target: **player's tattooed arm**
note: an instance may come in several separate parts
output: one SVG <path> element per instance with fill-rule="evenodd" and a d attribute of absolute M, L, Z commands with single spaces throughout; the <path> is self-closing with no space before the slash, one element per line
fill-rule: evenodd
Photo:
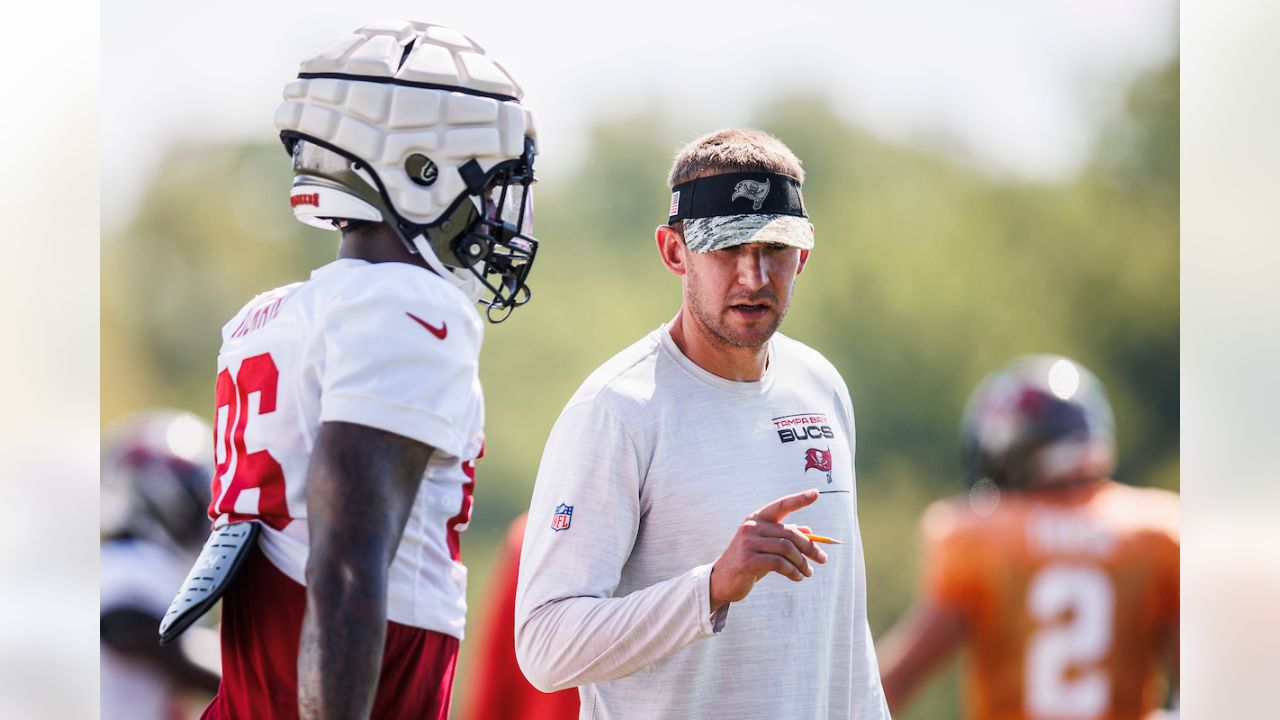
<path fill-rule="evenodd" d="M 310 552 L 306 568 L 307 598 L 298 658 L 299 709 L 303 720 L 368 719 L 372 708 L 385 642 L 388 569 L 402 535 L 432 447 L 392 433 L 350 423 L 324 422 L 317 436 L 308 472 L 307 499 Z"/>

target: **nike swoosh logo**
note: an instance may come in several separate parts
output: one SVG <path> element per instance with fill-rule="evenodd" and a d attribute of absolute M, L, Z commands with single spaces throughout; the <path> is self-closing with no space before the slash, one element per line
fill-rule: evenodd
<path fill-rule="evenodd" d="M 445 340 L 447 333 L 447 323 L 442 322 L 438 328 L 430 324 L 418 317 L 406 311 L 406 315 L 418 323 L 425 328 L 437 338 L 441 340 Z"/>

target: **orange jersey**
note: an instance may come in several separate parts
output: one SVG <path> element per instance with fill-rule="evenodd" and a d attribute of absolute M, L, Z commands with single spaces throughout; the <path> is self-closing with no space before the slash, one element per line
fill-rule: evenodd
<path fill-rule="evenodd" d="M 1053 718 L 1121 720 L 1142 718 L 1158 704 L 1157 660 L 1179 619 L 1179 500 L 1175 493 L 1105 482 L 1086 488 L 1066 491 L 1004 492 L 994 510 L 981 516 L 964 496 L 936 503 L 927 510 L 922 523 L 926 552 L 924 590 L 927 600 L 959 609 L 967 621 L 970 656 L 968 683 L 970 717 L 976 720 L 1027 720 Z"/>

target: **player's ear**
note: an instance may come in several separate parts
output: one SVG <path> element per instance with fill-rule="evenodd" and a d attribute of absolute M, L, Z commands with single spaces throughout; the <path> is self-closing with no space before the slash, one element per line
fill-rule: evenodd
<path fill-rule="evenodd" d="M 671 273 L 682 276 L 687 273 L 686 258 L 687 249 L 681 233 L 669 225 L 661 225 L 656 228 L 655 238 L 659 254 L 664 264 Z"/>
<path fill-rule="evenodd" d="M 800 253 L 799 263 L 796 271 L 796 275 L 799 275 L 804 269 L 807 263 L 810 254 L 810 250 L 801 250 Z"/>

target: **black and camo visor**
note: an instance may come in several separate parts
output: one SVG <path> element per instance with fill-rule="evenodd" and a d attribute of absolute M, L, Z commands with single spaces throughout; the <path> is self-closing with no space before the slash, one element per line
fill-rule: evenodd
<path fill-rule="evenodd" d="M 703 253 L 747 243 L 776 243 L 808 250 L 814 247 L 813 231 L 804 208 L 798 179 L 775 173 L 728 173 L 700 178 L 673 187 L 668 224 L 683 220 L 685 243 L 692 252 Z"/>

